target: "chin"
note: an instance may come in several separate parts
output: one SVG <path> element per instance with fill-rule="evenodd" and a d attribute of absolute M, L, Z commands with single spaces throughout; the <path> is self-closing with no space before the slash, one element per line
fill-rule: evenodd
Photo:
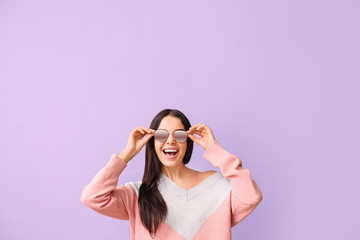
<path fill-rule="evenodd" d="M 160 158 L 159 159 L 163 166 L 170 167 L 172 167 L 182 163 L 183 156 L 177 156 L 173 159 L 168 159 L 164 156 L 160 156 L 162 157 Z"/>
<path fill-rule="evenodd" d="M 175 166 L 178 165 L 177 162 L 170 163 L 168 162 L 162 162 L 162 165 L 165 167 L 170 168 Z"/>

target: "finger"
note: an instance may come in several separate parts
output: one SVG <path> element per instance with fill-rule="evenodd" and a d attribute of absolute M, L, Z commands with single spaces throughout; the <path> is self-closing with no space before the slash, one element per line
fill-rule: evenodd
<path fill-rule="evenodd" d="M 190 132 L 196 133 L 200 133 L 200 132 L 204 131 L 204 126 L 200 125 L 198 126 L 193 128 Z"/>
<path fill-rule="evenodd" d="M 189 132 L 189 134 L 195 134 L 200 135 L 202 132 L 198 130 L 191 130 L 193 131 Z"/>
<path fill-rule="evenodd" d="M 155 133 L 155 130 L 150 128 L 148 128 L 149 131 L 153 133 L 154 131 Z"/>
<path fill-rule="evenodd" d="M 139 127 L 137 127 L 132 131 L 136 134 L 137 134 L 141 133 Z"/>
<path fill-rule="evenodd" d="M 205 128 L 205 124 L 203 124 L 201 123 L 196 129 L 201 131 Z"/>
<path fill-rule="evenodd" d="M 196 130 L 203 126 L 205 124 L 201 123 L 199 123 L 191 127 L 190 128 L 189 130 Z"/>
<path fill-rule="evenodd" d="M 204 134 L 200 131 L 194 130 L 194 131 L 187 133 L 191 135 L 197 134 L 196 135 L 202 136 Z"/>
<path fill-rule="evenodd" d="M 141 129 L 141 127 L 139 126 L 135 128 L 135 130 L 140 131 Z"/>
<path fill-rule="evenodd" d="M 194 127 L 197 127 L 202 125 L 202 123 L 197 123 L 199 124 L 194 125 Z"/>
<path fill-rule="evenodd" d="M 150 139 L 151 138 L 154 136 L 149 134 L 143 139 L 142 139 L 144 143 L 148 142 Z"/>
<path fill-rule="evenodd" d="M 197 128 L 201 125 L 199 124 L 201 123 L 197 124 L 189 128 L 190 129 L 186 132 L 193 132 L 197 130 Z"/>
<path fill-rule="evenodd" d="M 189 128 L 189 130 L 193 129 L 200 125 L 202 123 L 197 123 L 199 124 L 194 125 Z"/>
<path fill-rule="evenodd" d="M 206 124 L 202 124 L 200 127 L 200 128 L 202 131 L 206 131 L 210 129 Z"/>
<path fill-rule="evenodd" d="M 190 139 L 196 143 L 199 144 L 199 138 L 197 138 L 197 137 L 193 135 L 189 135 Z"/>
<path fill-rule="evenodd" d="M 198 127 L 201 132 L 206 132 L 211 130 L 206 124 L 202 124 L 202 125 Z"/>
<path fill-rule="evenodd" d="M 206 125 L 204 126 L 207 131 L 211 133 L 212 133 L 212 129 L 208 126 Z"/>
<path fill-rule="evenodd" d="M 191 136 L 197 138 L 194 134 L 200 135 L 201 136 L 200 132 L 201 134 L 201 132 L 197 130 L 192 130 L 192 132 L 188 132 L 188 136 Z"/>
<path fill-rule="evenodd" d="M 148 128 L 150 134 L 154 134 L 155 130 L 150 128 Z"/>
<path fill-rule="evenodd" d="M 145 132 L 149 133 L 150 134 L 151 133 L 150 129 L 145 127 L 141 127 L 141 129 Z"/>
<path fill-rule="evenodd" d="M 140 127 L 139 131 L 143 138 L 147 133 L 144 129 L 141 128 Z"/>
<path fill-rule="evenodd" d="M 139 128 L 143 131 L 142 132 L 144 135 L 149 134 L 153 134 L 153 132 L 149 129 L 145 127 L 141 127 Z"/>

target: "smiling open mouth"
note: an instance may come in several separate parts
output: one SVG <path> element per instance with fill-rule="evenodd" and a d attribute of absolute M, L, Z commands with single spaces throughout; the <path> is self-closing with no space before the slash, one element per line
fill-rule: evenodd
<path fill-rule="evenodd" d="M 175 151 L 169 152 L 165 152 L 167 151 L 163 150 L 163 153 L 166 158 L 171 159 L 176 157 L 179 151 L 173 152 Z"/>

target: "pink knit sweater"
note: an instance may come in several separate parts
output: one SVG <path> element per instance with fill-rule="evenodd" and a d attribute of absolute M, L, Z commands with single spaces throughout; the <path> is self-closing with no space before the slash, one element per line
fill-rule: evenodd
<path fill-rule="evenodd" d="M 168 206 L 168 214 L 165 221 L 161 222 L 154 239 L 164 240 L 205 239 L 223 240 L 231 239 L 231 228 L 240 222 L 252 212 L 262 200 L 263 196 L 256 182 L 251 178 L 250 171 L 243 167 L 240 159 L 226 150 L 215 140 L 206 150 L 203 157 L 221 170 L 207 178 L 194 187 L 188 190 L 183 189 L 161 172 L 158 188 Z M 142 225 L 139 213 L 138 198 L 141 181 L 127 183 L 123 185 L 117 186 L 119 176 L 128 165 L 115 154 L 113 154 L 106 166 L 97 173 L 89 184 L 82 189 L 81 203 L 101 214 L 114 218 L 130 221 L 131 240 L 148 240 L 152 239 L 146 228 Z"/>

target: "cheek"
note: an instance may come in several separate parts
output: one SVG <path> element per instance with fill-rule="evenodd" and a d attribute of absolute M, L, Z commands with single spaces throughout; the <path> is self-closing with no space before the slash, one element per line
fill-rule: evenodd
<path fill-rule="evenodd" d="M 187 149 L 186 145 L 182 147 L 182 153 L 185 154 Z"/>
<path fill-rule="evenodd" d="M 159 155 L 161 151 L 160 150 L 160 145 L 155 143 L 154 146 L 155 148 L 155 150 Z"/>

